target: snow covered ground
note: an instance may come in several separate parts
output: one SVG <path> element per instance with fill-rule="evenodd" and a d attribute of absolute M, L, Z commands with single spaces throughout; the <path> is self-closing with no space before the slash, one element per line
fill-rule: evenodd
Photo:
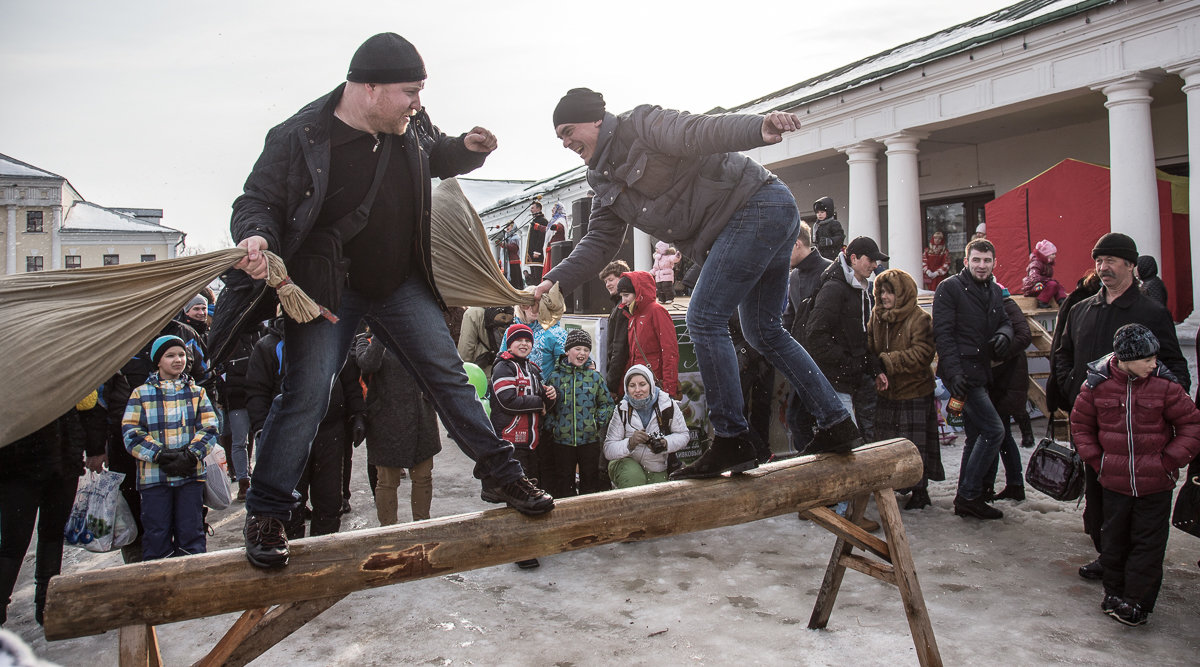
<path fill-rule="evenodd" d="M 707 664 L 892 665 L 917 663 L 897 589 L 848 570 L 826 631 L 805 628 L 835 539 L 812 523 L 788 515 L 744 525 L 643 542 L 603 546 L 541 559 L 541 568 L 527 571 L 506 565 L 352 594 L 263 656 L 257 665 L 492 665 Z M 938 646 L 946 665 L 1197 665 L 1200 658 L 1200 541 L 1172 528 L 1167 554 L 1165 580 L 1156 611 L 1147 627 L 1125 628 L 1100 613 L 1101 586 L 1078 578 L 1076 568 L 1094 557 L 1090 541 L 1081 531 L 1081 507 L 1054 501 L 1032 490 L 1028 501 L 1000 501 L 1005 518 L 991 523 L 960 519 L 950 512 L 962 445 L 941 449 L 950 480 L 932 484 L 933 507 L 903 514 Z M 64 665 L 108 665 L 117 663 L 117 634 L 46 643 L 32 617 L 32 549 L 9 609 L 9 628 L 28 642 L 39 657 Z M 435 517 L 484 509 L 466 457 L 446 438 L 447 446 L 435 460 Z M 189 664 L 201 658 L 236 617 L 226 616 L 159 627 L 159 637 L 166 665 Z M 346 530 L 376 525 L 365 473 L 364 454 L 357 452 L 353 511 L 342 523 Z M 210 550 L 238 546 L 243 513 L 239 504 L 210 518 L 216 529 Z M 63 569 L 73 571 L 116 565 L 120 558 L 68 548 Z"/>

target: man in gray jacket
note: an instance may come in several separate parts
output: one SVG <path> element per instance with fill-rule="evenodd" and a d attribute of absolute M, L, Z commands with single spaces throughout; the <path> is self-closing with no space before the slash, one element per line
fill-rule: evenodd
<path fill-rule="evenodd" d="M 618 116 L 606 111 L 602 95 L 583 87 L 569 91 L 554 109 L 553 122 L 557 136 L 588 165 L 588 181 L 595 193 L 587 233 L 564 261 L 553 268 L 534 292 L 539 297 L 557 281 L 565 293 L 574 290 L 617 253 L 629 224 L 675 246 L 703 266 L 688 308 L 687 324 L 696 352 L 715 436 L 713 444 L 697 461 L 671 475 L 673 479 L 708 477 L 751 469 L 758 464 L 745 417 L 736 354 L 727 326 L 733 311 L 739 309 L 745 339 L 790 380 L 818 424 L 810 451 L 846 453 L 863 442 L 858 429 L 807 352 L 783 329 L 780 313 L 787 288 L 790 254 L 799 229 L 800 217 L 791 191 L 764 167 L 738 152 L 782 141 L 782 134 L 800 128 L 795 114 L 774 111 L 766 115 L 697 115 L 644 104 Z"/>

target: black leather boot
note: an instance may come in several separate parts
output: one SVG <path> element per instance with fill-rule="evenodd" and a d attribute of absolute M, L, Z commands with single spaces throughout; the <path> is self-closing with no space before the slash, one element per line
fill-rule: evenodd
<path fill-rule="evenodd" d="M 914 489 L 910 498 L 903 508 L 906 510 L 917 510 L 931 505 L 931 500 L 926 489 Z"/>
<path fill-rule="evenodd" d="M 727 471 L 736 474 L 758 467 L 757 455 L 753 446 L 744 436 L 732 437 L 716 436 L 711 446 L 694 462 L 676 471 L 669 476 L 671 480 L 706 478 L 716 477 Z"/>
<path fill-rule="evenodd" d="M 49 540 L 44 542 L 39 540 L 36 549 L 35 582 L 35 620 L 40 625 L 44 625 L 44 611 L 49 580 L 60 573 L 63 549 L 63 540 Z"/>
<path fill-rule="evenodd" d="M 0 558 L 0 625 L 3 625 L 7 619 L 7 607 L 10 602 L 11 595 L 16 583 L 22 563 L 22 559 L 10 558 Z"/>
<path fill-rule="evenodd" d="M 860 431 L 852 418 L 847 418 L 825 429 L 817 429 L 814 433 L 813 442 L 805 449 L 804 454 L 832 453 L 845 455 L 850 453 L 853 449 L 864 444 L 864 440 Z"/>

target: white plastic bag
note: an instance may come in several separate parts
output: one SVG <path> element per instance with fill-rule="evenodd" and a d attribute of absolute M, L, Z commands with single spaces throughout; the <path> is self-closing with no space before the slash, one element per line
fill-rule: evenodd
<path fill-rule="evenodd" d="M 232 502 L 233 495 L 231 482 L 228 473 L 227 464 L 223 448 L 218 446 L 205 458 L 205 486 L 203 496 L 204 505 L 215 510 L 222 510 L 227 508 Z"/>
<path fill-rule="evenodd" d="M 107 552 L 134 541 L 137 534 L 132 514 L 120 492 L 120 486 L 125 478 L 125 474 L 105 470 L 100 473 L 88 473 L 86 480 L 78 489 L 70 518 L 64 530 L 65 542 L 95 552 Z M 113 540 L 119 532 L 121 540 Z"/>

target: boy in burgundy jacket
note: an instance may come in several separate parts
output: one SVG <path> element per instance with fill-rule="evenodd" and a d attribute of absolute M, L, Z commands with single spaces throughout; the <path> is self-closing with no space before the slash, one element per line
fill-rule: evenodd
<path fill-rule="evenodd" d="M 1097 472 L 1104 496 L 1104 515 L 1101 533 L 1101 562 L 1104 567 L 1102 611 L 1125 625 L 1136 626 L 1146 623 L 1154 607 L 1162 579 L 1173 491 L 1181 469 L 1200 453 L 1200 411 L 1157 358 L 1160 344 L 1147 326 L 1129 323 L 1115 331 L 1114 352 L 1088 365 L 1088 375 L 1071 413 L 1071 428 L 1077 450 L 1082 459 Z"/>

